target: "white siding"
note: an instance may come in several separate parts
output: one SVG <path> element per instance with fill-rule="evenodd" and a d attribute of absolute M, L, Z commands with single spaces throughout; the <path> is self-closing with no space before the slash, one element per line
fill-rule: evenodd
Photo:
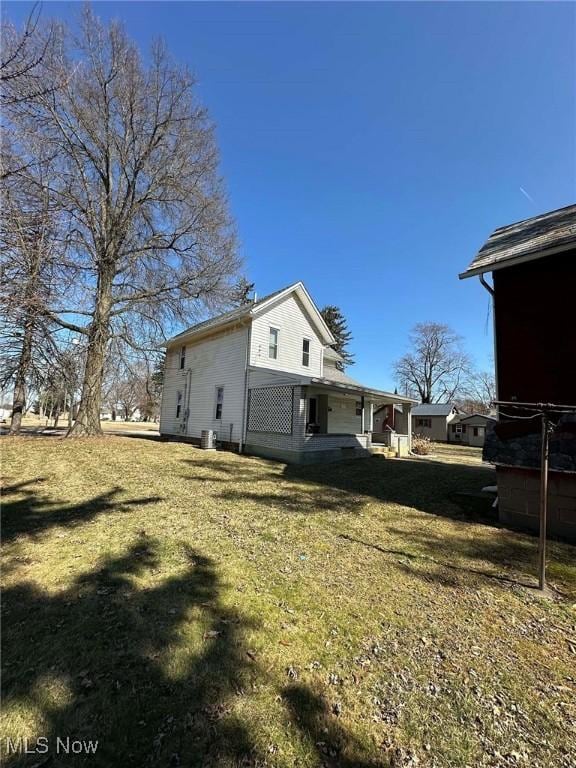
<path fill-rule="evenodd" d="M 184 391 L 185 381 L 186 376 L 185 371 L 179 371 L 180 345 L 176 345 L 167 349 L 165 365 L 159 428 L 161 434 L 179 434 L 179 420 L 176 419 L 177 390 Z"/>
<path fill-rule="evenodd" d="M 345 448 L 360 448 L 367 449 L 370 443 L 368 435 L 358 434 L 335 435 L 333 438 L 329 435 L 306 435 L 303 447 L 303 451 L 312 451 L 331 450 Z"/>
<path fill-rule="evenodd" d="M 272 305 L 266 312 L 253 318 L 251 352 L 250 365 L 312 376 L 322 376 L 322 354 L 323 344 L 296 295 L 292 294 Z M 278 358 L 274 359 L 269 357 L 269 327 L 278 328 Z M 308 367 L 302 365 L 302 343 L 304 338 L 310 339 L 310 363 Z"/>
<path fill-rule="evenodd" d="M 247 336 L 247 327 L 239 329 L 225 332 L 213 337 L 187 345 L 185 370 L 179 370 L 180 345 L 175 345 L 168 350 L 161 410 L 160 432 L 164 434 L 183 434 L 180 430 L 180 420 L 176 419 L 177 390 L 185 392 L 187 375 L 189 375 L 189 388 L 182 405 L 182 413 L 189 407 L 187 436 L 199 438 L 203 429 L 217 430 L 219 439 L 226 441 L 230 440 L 230 424 L 232 424 L 232 441 L 237 442 L 241 439 Z M 220 386 L 224 387 L 222 420 L 215 420 L 216 389 Z"/>
<path fill-rule="evenodd" d="M 249 387 L 252 388 L 272 386 L 297 385 L 301 380 L 299 376 L 295 374 L 285 373 L 273 370 L 267 370 L 263 368 L 257 368 L 250 371 L 249 378 Z"/>
<path fill-rule="evenodd" d="M 328 396 L 328 433 L 345 434 L 359 434 L 362 430 L 361 416 L 356 414 L 356 404 L 361 402 L 360 396 L 340 397 Z"/>
<path fill-rule="evenodd" d="M 412 433 L 416 435 L 422 435 L 434 441 L 447 441 L 447 416 L 416 416 L 412 415 Z M 419 426 L 417 421 L 420 419 L 431 419 L 431 427 Z"/>

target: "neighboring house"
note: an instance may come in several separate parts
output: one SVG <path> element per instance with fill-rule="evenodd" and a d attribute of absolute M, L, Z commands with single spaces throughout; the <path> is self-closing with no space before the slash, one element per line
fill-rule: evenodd
<path fill-rule="evenodd" d="M 438 403 L 434 404 L 422 404 L 415 406 L 412 410 L 412 433 L 424 436 L 434 441 L 448 441 L 448 431 L 450 423 L 456 418 L 459 412 L 458 408 L 453 403 Z"/>
<path fill-rule="evenodd" d="M 494 425 L 496 418 L 491 416 L 476 413 L 468 415 L 459 414 L 450 422 L 448 432 L 448 441 L 465 445 L 480 447 L 484 445 L 486 430 Z"/>
<path fill-rule="evenodd" d="M 374 415 L 373 436 L 379 434 L 383 433 L 388 430 L 404 434 L 408 432 L 408 424 L 405 413 L 402 406 L 397 404 L 389 404 L 380 407 L 375 410 Z"/>
<path fill-rule="evenodd" d="M 576 414 L 570 410 L 576 403 L 576 204 L 495 230 L 461 277 L 466 278 L 477 275 L 493 296 L 495 357 L 497 400 L 501 402 L 543 403 L 567 406 L 566 413 L 555 416 L 556 428 L 550 440 L 550 466 L 548 522 L 550 531 L 576 540 Z M 538 527 L 541 420 L 534 410 L 501 406 L 495 428 L 487 434 L 484 450 L 484 459 L 496 465 L 501 522 L 534 528 Z M 492 286 L 483 276 L 492 271 Z"/>
<path fill-rule="evenodd" d="M 203 430 L 216 430 L 219 443 L 240 451 L 297 463 L 369 455 L 374 410 L 384 404 L 399 404 L 409 413 L 414 400 L 364 386 L 337 369 L 340 357 L 331 347 L 335 340 L 303 284 L 299 282 L 275 293 L 192 327 L 168 341 L 160 421 L 161 435 L 176 436 L 199 444 Z M 408 429 L 402 442 L 406 451 L 411 446 Z"/>

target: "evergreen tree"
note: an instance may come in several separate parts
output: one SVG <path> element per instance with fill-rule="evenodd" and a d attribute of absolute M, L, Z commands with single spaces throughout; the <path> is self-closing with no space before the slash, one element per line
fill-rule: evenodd
<path fill-rule="evenodd" d="M 335 338 L 336 342 L 333 346 L 334 350 L 340 354 L 343 360 L 336 365 L 341 371 L 354 362 L 354 357 L 348 350 L 348 346 L 352 339 L 352 335 L 347 326 L 347 322 L 339 308 L 333 305 L 328 305 L 321 310 L 321 314 L 325 322 L 332 334 Z"/>

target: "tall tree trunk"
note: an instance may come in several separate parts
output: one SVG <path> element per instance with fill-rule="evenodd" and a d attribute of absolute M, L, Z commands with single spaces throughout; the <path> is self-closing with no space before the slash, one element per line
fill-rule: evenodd
<path fill-rule="evenodd" d="M 9 434 L 14 435 L 19 434 L 21 427 L 21 422 L 26 403 L 26 378 L 29 371 L 32 356 L 32 352 L 34 321 L 30 314 L 24 326 L 24 335 L 22 347 L 15 378 L 12 410 Z"/>
<path fill-rule="evenodd" d="M 87 337 L 87 355 L 81 395 L 75 422 L 66 435 L 71 436 L 99 436 L 103 434 L 100 422 L 100 417 L 105 356 L 110 330 L 110 314 L 112 303 L 112 283 L 114 275 L 113 261 L 109 259 L 102 259 L 97 289 L 97 298 L 92 322 Z"/>
<path fill-rule="evenodd" d="M 15 378 L 11 423 L 9 434 L 16 435 L 20 433 L 22 416 L 26 407 L 26 380 L 29 373 L 32 360 L 32 354 L 34 335 L 35 317 L 34 300 L 37 287 L 41 261 L 40 248 L 36 246 L 33 251 L 32 260 L 29 266 L 28 282 L 26 286 L 24 295 L 25 307 L 25 319 L 23 325 L 24 331 L 22 347 Z"/>

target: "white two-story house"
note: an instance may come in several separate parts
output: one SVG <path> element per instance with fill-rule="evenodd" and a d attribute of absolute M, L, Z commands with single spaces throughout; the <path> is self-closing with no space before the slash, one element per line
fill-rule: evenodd
<path fill-rule="evenodd" d="M 410 424 L 410 410 L 414 400 L 361 385 L 337 369 L 339 355 L 330 347 L 335 341 L 316 306 L 302 283 L 298 283 L 192 327 L 168 341 L 160 423 L 160 434 L 199 443 L 203 430 L 215 430 L 219 444 L 243 452 L 295 463 L 333 460 L 370 454 L 374 410 L 385 404 L 400 404 L 406 415 L 405 424 Z M 397 435 L 397 449 L 410 449 L 409 430 L 406 435 Z"/>

